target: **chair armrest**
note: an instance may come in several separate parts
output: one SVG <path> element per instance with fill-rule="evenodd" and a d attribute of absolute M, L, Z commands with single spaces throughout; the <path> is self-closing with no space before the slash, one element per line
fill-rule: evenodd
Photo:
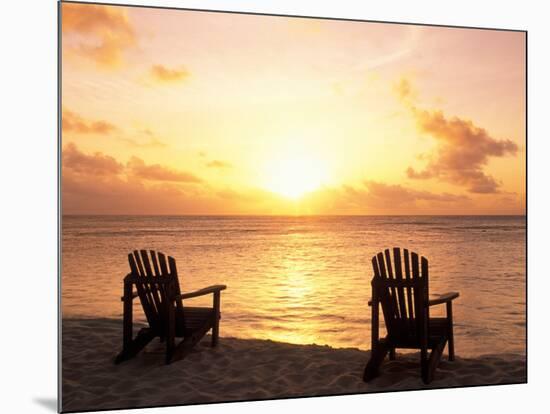
<path fill-rule="evenodd" d="M 437 295 L 439 297 L 432 299 L 431 298 L 428 302 L 428 306 L 431 306 L 450 302 L 455 299 L 459 297 L 459 293 L 457 292 L 448 292 L 448 293 Z"/>
<path fill-rule="evenodd" d="M 219 292 L 226 289 L 228 287 L 225 285 L 213 285 L 196 291 L 182 294 L 176 295 L 173 300 L 180 299 L 187 299 L 195 297 L 197 297 L 213 293 Z"/>

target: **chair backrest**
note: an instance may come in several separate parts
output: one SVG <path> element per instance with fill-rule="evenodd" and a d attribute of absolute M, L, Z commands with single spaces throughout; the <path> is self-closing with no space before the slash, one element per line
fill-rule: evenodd
<path fill-rule="evenodd" d="M 389 337 L 394 340 L 402 342 L 418 343 L 423 338 L 427 338 L 429 314 L 428 306 L 428 260 L 422 256 L 419 263 L 419 255 L 406 249 L 394 248 L 392 252 L 388 249 L 375 255 L 372 259 L 374 274 L 372 282 L 373 292 L 373 301 L 381 304 L 386 327 Z"/>
<path fill-rule="evenodd" d="M 136 250 L 129 254 L 128 257 L 133 283 L 135 286 L 147 320 L 151 328 L 160 332 L 164 331 L 166 325 L 165 321 L 167 317 L 168 306 L 173 306 L 173 302 L 170 299 L 181 293 L 179 283 L 175 259 L 160 252 L 142 250 L 138 251 Z M 181 299 L 174 302 L 180 310 L 183 306 Z"/>

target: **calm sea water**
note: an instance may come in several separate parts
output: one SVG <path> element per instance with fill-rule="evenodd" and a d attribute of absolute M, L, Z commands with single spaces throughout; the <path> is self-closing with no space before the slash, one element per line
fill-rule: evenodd
<path fill-rule="evenodd" d="M 62 317 L 122 317 L 122 279 L 128 273 L 127 252 L 142 248 L 159 250 L 176 258 L 183 292 L 215 284 L 227 284 L 228 288 L 222 295 L 222 336 L 269 339 L 301 344 L 314 343 L 340 347 L 370 348 L 370 310 L 367 305 L 370 295 L 371 257 L 386 247 L 406 247 L 428 258 L 430 265 L 430 292 L 459 291 L 461 296 L 454 304 L 456 350 L 458 355 L 510 352 L 525 353 L 525 290 L 526 274 L 525 217 L 480 216 L 460 217 L 424 216 L 306 217 L 64 216 L 62 235 Z M 199 305 L 210 303 L 207 299 L 194 299 L 188 303 Z"/>

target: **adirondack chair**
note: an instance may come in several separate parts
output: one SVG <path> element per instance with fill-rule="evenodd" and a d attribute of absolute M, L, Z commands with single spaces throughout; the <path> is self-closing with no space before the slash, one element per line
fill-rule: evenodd
<path fill-rule="evenodd" d="M 128 258 L 131 271 L 124 279 L 124 293 L 121 299 L 123 303 L 123 349 L 114 360 L 116 364 L 132 358 L 152 340 L 156 337 L 160 338 L 161 342 L 166 341 L 166 355 L 165 360 L 167 364 L 185 357 L 210 329 L 212 331 L 211 346 L 217 346 L 219 336 L 220 302 L 221 291 L 226 289 L 226 285 L 216 285 L 188 293 L 181 294 L 175 261 L 173 257 L 168 257 L 168 261 L 163 253 L 152 251 L 140 250 L 129 254 Z M 133 339 L 132 302 L 137 296 L 140 301 L 149 326 L 140 330 Z M 213 294 L 213 307 L 194 307 L 184 306 L 183 300 L 208 294 Z M 176 337 L 183 339 L 176 345 Z"/>
<path fill-rule="evenodd" d="M 368 302 L 372 312 L 372 333 L 371 356 L 364 370 L 364 381 L 368 382 L 378 375 L 380 366 L 388 352 L 390 359 L 395 359 L 395 348 L 420 349 L 421 376 L 424 383 L 431 382 L 445 346 L 448 342 L 448 356 L 450 361 L 454 360 L 454 351 L 452 301 L 458 297 L 459 293 L 453 292 L 440 295 L 435 299 L 429 300 L 429 287 L 428 260 L 422 256 L 419 264 L 419 254 L 404 249 L 394 248 L 393 254 L 387 249 L 372 258 L 374 274 L 372 281 L 372 300 Z M 430 318 L 429 313 L 430 306 L 446 304 L 446 318 Z M 379 305 L 381 305 L 387 333 L 386 337 L 379 339 Z"/>

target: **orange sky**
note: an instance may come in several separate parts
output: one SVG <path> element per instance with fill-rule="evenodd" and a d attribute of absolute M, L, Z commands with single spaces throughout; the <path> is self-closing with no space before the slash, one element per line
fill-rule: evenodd
<path fill-rule="evenodd" d="M 525 33 L 429 27 L 390 24 L 290 18 L 66 3 L 62 5 L 62 182 L 63 214 L 525 214 Z"/>

